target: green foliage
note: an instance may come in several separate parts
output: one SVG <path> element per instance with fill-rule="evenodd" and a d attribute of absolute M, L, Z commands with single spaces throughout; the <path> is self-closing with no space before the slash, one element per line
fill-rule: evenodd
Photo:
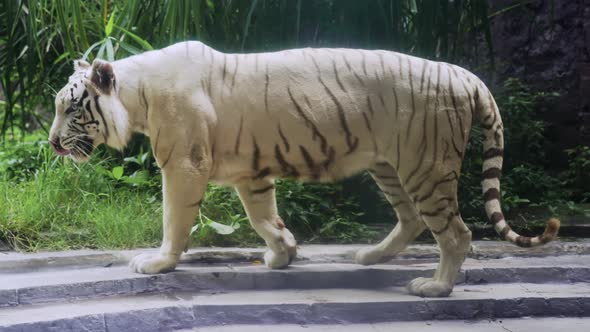
<path fill-rule="evenodd" d="M 486 0 L 443 1 L 417 0 L 378 0 L 368 1 L 346 0 L 319 0 L 301 1 L 267 0 L 263 1 L 201 0 L 130 0 L 126 1 L 0 0 L 0 82 L 6 101 L 0 108 L 0 140 L 11 130 L 20 127 L 22 136 L 32 125 L 45 127 L 53 106 L 53 95 L 71 72 L 70 62 L 78 58 L 114 60 L 147 50 L 163 47 L 178 41 L 195 39 L 200 40 L 224 51 L 261 51 L 302 46 L 332 46 L 393 49 L 431 58 L 453 61 L 466 53 L 477 53 L 478 42 L 472 42 L 475 31 L 484 31 L 491 56 L 492 50 Z"/>
<path fill-rule="evenodd" d="M 504 124 L 505 151 L 503 169 L 503 176 L 501 180 L 502 196 L 502 206 L 505 211 L 529 206 L 544 205 L 556 206 L 569 197 L 562 183 L 554 174 L 550 174 L 546 169 L 546 160 L 544 155 L 545 139 L 544 133 L 545 124 L 541 119 L 544 105 L 548 105 L 556 95 L 547 93 L 534 91 L 517 79 L 508 79 L 494 93 Z M 463 214 L 469 220 L 486 220 L 483 208 L 483 201 L 481 189 L 483 154 L 483 135 L 479 125 L 474 123 L 464 162 L 460 186 L 459 200 Z"/>
<path fill-rule="evenodd" d="M 151 246 L 159 243 L 161 236 L 161 178 L 150 152 L 139 146 L 137 155 L 124 158 L 109 158 L 103 148 L 97 151 L 89 163 L 80 165 L 54 155 L 41 134 L 27 136 L 24 143 L 5 141 L 0 148 L 0 239 L 21 250 L 88 248 L 126 248 L 140 246 Z M 374 239 L 376 235 L 360 222 L 363 216 L 358 193 L 348 194 L 344 191 L 341 184 L 330 185 L 306 184 L 290 181 L 277 181 L 279 211 L 289 228 L 293 230 L 300 242 L 313 241 L 330 241 L 344 243 Z M 263 245 L 263 242 L 248 224 L 248 220 L 235 191 L 230 188 L 210 184 L 193 231 L 194 245 L 225 245 L 240 246 Z"/>
<path fill-rule="evenodd" d="M 161 235 L 161 204 L 152 198 L 154 193 L 121 185 L 96 171 L 95 166 L 106 163 L 95 160 L 91 164 L 77 165 L 68 160 L 54 157 L 44 141 L 33 144 L 25 143 L 10 151 L 2 150 L 0 157 L 0 164 L 6 165 L 6 161 L 22 155 L 41 155 L 38 159 L 25 159 L 27 167 L 20 172 L 7 172 L 0 180 L 0 238 L 15 248 L 23 250 L 85 248 L 128 248 L 138 246 L 149 246 L 157 244 Z"/>
<path fill-rule="evenodd" d="M 566 150 L 569 157 L 569 168 L 563 173 L 565 185 L 569 188 L 571 198 L 575 201 L 590 202 L 590 147 L 586 146 L 579 146 L 575 148 Z"/>
<path fill-rule="evenodd" d="M 344 192 L 342 184 L 333 184 L 329 185 L 282 180 L 277 182 L 277 199 L 279 212 L 289 229 L 298 237 L 307 237 L 312 236 L 312 240 L 325 242 L 330 241 L 342 242 L 361 241 L 374 235 L 369 232 L 365 225 L 360 223 L 364 214 L 359 205 L 359 198 L 358 193 L 348 195 Z"/>
<path fill-rule="evenodd" d="M 364 215 L 360 206 L 358 194 L 346 197 L 341 184 L 322 184 L 304 183 L 286 180 L 278 180 L 276 184 L 277 199 L 279 212 L 288 228 L 292 231 L 300 242 L 329 242 L 348 243 L 358 241 L 366 241 L 377 238 L 376 233 L 369 231 L 367 226 L 361 223 Z M 248 220 L 237 195 L 233 189 L 214 185 L 210 185 L 206 194 L 197 224 L 193 229 L 194 234 L 193 239 L 195 244 L 204 245 L 224 245 L 245 246 L 255 244 L 263 244 L 261 239 L 257 236 L 248 224 Z"/>
<path fill-rule="evenodd" d="M 493 67 L 493 52 L 486 0 L 442 1 L 418 0 L 296 0 L 234 1 L 230 0 L 158 1 L 133 0 L 125 1 L 6 0 L 0 2 L 0 81 L 5 101 L 0 101 L 0 185 L 0 237 L 19 248 L 33 250 L 40 248 L 123 247 L 156 245 L 161 239 L 161 178 L 146 141 L 137 137 L 123 154 L 100 147 L 90 164 L 80 166 L 55 158 L 49 150 L 44 134 L 28 135 L 36 129 L 46 130 L 53 108 L 53 95 L 71 73 L 70 61 L 78 58 L 115 60 L 183 40 L 196 39 L 227 52 L 264 51 L 295 47 L 346 47 L 391 49 L 439 60 L 453 62 L 479 52 L 476 36 L 483 34 Z M 502 184 L 503 206 L 508 210 L 536 205 L 557 206 L 590 201 L 589 149 L 581 147 L 569 151 L 569 169 L 558 177 L 545 171 L 543 105 L 553 95 L 532 91 L 519 81 L 507 80 L 495 94 L 505 125 L 506 152 Z M 369 177 L 362 175 L 335 185 L 305 184 L 281 180 L 277 184 L 279 212 L 300 240 L 349 242 L 368 240 L 375 236 L 362 222 L 390 222 L 391 210 Z M 193 239 L 200 245 L 249 245 L 262 243 L 250 227 L 237 195 L 232 189 L 211 185 L 204 200 L 200 215 L 193 230 Z M 481 191 L 482 138 L 480 127 L 475 123 L 459 188 L 462 214 L 470 220 L 483 220 L 483 203 Z"/>
<path fill-rule="evenodd" d="M 53 153 L 48 147 L 48 142 L 40 135 L 29 136 L 23 144 L 14 144 L 8 141 L 0 143 L 0 176 L 16 182 L 22 182 L 27 180 L 33 178 L 38 169 L 53 159 Z"/>

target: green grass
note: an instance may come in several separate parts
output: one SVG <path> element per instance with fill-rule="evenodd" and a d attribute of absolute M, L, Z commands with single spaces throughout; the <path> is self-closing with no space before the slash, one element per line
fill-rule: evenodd
<path fill-rule="evenodd" d="M 138 156 L 125 158 L 99 148 L 89 163 L 77 164 L 70 160 L 56 157 L 50 149 L 43 134 L 25 135 L 25 142 L 7 141 L 0 145 L 0 241 L 7 242 L 10 247 L 23 251 L 75 249 L 82 248 L 117 249 L 158 246 L 161 242 L 162 228 L 161 178 L 149 151 L 144 152 L 141 147 Z M 300 241 L 326 241 L 342 243 L 371 240 L 376 236 L 359 222 L 363 215 L 357 196 L 346 194 L 340 184 L 329 185 L 305 184 L 292 181 L 278 181 L 279 212 Z M 232 188 L 210 185 L 206 194 L 200 216 L 196 218 L 192 241 L 193 246 L 252 246 L 265 244 L 251 228 L 237 195 Z"/>
<path fill-rule="evenodd" d="M 91 165 L 84 165 L 79 168 L 68 162 L 55 161 L 38 170 L 32 179 L 17 183 L 6 179 L 0 182 L 0 232 L 12 247 L 24 250 L 87 248 L 126 248 L 157 245 L 161 237 L 161 205 L 158 200 L 154 200 L 152 193 L 136 189 L 118 188 L 110 181 L 96 174 Z"/>

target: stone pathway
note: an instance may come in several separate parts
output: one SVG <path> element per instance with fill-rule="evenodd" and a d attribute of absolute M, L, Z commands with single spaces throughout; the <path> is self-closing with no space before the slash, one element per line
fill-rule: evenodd
<path fill-rule="evenodd" d="M 268 270 L 259 263 L 264 249 L 192 249 L 184 258 L 176 272 L 151 276 L 131 273 L 125 263 L 140 251 L 78 251 L 28 254 L 0 253 L 0 331 L 159 331 L 212 329 L 216 331 L 265 331 L 271 324 L 283 331 L 315 330 L 364 331 L 395 331 L 394 327 L 400 326 L 412 331 L 461 331 L 465 324 L 478 331 L 526 331 L 525 327 L 553 320 L 527 320 L 530 324 L 523 324 L 524 320 L 511 320 L 516 329 L 497 323 L 502 319 L 520 317 L 583 317 L 567 320 L 568 331 L 575 331 L 583 321 L 588 327 L 590 314 L 590 241 L 553 243 L 542 249 L 526 250 L 501 242 L 476 242 L 470 256 L 466 261 L 454 292 L 448 299 L 424 299 L 408 295 L 403 286 L 417 276 L 432 276 L 438 259 L 436 247 L 429 245 L 414 245 L 389 263 L 366 267 L 351 263 L 353 254 L 360 246 L 302 246 L 295 264 L 285 270 Z"/>
<path fill-rule="evenodd" d="M 514 319 L 475 321 L 441 321 L 407 322 L 337 325 L 292 325 L 286 324 L 265 326 L 257 325 L 235 325 L 216 327 L 199 328 L 183 332 L 253 332 L 311 332 L 315 331 L 338 332 L 532 332 L 553 332 L 557 331 L 580 332 L 587 332 L 589 320 L 581 318 L 525 318 L 523 319 Z"/>

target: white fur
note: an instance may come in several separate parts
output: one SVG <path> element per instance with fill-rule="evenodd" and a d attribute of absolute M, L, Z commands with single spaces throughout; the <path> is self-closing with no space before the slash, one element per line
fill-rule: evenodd
<path fill-rule="evenodd" d="M 218 52 L 199 42 L 186 42 L 112 63 L 115 85 L 110 92 L 99 89 L 94 79 L 103 64 L 76 64 L 76 71 L 89 79 L 89 87 L 98 97 L 110 134 L 103 143 L 97 135 L 94 141 L 122 149 L 133 132 L 140 132 L 149 137 L 157 163 L 163 169 L 164 237 L 159 254 L 138 256 L 130 263 L 133 270 L 142 273 L 158 273 L 174 269 L 183 250 L 209 181 L 235 186 L 253 227 L 270 248 L 264 259 L 270 268 L 285 268 L 296 255 L 296 242 L 278 215 L 273 184 L 276 177 L 291 175 L 302 180 L 333 181 L 372 167 L 377 182 L 393 205 L 400 221 L 392 233 L 378 246 L 358 252 L 356 260 L 363 264 L 374 264 L 400 251 L 427 227 L 433 231 L 441 248 L 441 262 L 433 279 L 417 279 L 409 285 L 410 293 L 423 296 L 445 296 L 449 294 L 469 246 L 471 234 L 456 211 L 456 182 L 474 111 L 483 112 L 474 98 L 479 92 L 489 94 L 482 83 L 474 76 L 461 68 L 392 52 L 338 49 L 304 49 L 255 54 L 226 54 Z M 68 85 L 60 94 L 52 135 L 59 135 L 64 125 L 63 109 L 67 104 Z M 500 157 L 488 165 L 502 165 Z M 498 112 L 491 107 L 485 112 Z M 488 137 L 485 144 L 494 144 Z M 398 185 L 390 184 L 393 177 Z"/>

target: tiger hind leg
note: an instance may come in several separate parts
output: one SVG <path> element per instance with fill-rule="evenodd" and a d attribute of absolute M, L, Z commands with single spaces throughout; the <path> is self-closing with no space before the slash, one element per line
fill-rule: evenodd
<path fill-rule="evenodd" d="M 269 268 L 278 269 L 287 267 L 296 256 L 296 242 L 293 235 L 285 226 L 277 211 L 274 181 L 270 180 L 262 179 L 252 181 L 235 187 L 236 188 L 251 224 L 254 229 L 265 241 L 269 249 L 264 255 L 265 263 Z"/>
<path fill-rule="evenodd" d="M 411 281 L 407 288 L 411 294 L 426 297 L 442 297 L 447 296 L 451 293 L 463 262 L 471 246 L 471 232 L 464 223 L 459 213 L 456 193 L 458 176 L 456 172 L 451 172 L 436 181 L 424 186 L 428 189 L 420 190 L 414 194 L 409 190 L 410 195 L 416 203 L 418 212 L 436 240 L 440 249 L 440 261 L 433 278 L 418 278 Z"/>
<path fill-rule="evenodd" d="M 356 263 L 364 265 L 370 265 L 385 262 L 389 260 L 404 249 L 419 235 L 427 228 L 419 215 L 409 197 L 402 186 L 394 168 L 387 163 L 376 163 L 369 172 L 382 192 L 384 193 L 385 197 L 395 210 L 398 221 L 391 233 L 381 242 L 377 245 L 359 250 L 356 254 L 355 259 Z"/>

